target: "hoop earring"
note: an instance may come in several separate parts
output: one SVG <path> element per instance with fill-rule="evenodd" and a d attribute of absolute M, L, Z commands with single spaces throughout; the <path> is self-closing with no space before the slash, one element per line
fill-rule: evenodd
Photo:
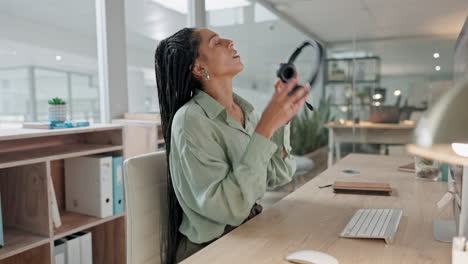
<path fill-rule="evenodd" d="M 206 80 L 210 80 L 210 76 L 208 72 L 206 71 L 204 71 L 205 79 Z"/>

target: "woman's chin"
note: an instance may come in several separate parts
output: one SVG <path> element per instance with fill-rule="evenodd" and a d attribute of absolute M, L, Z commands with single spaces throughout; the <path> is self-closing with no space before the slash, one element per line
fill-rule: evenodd
<path fill-rule="evenodd" d="M 244 67 L 242 63 L 239 63 L 234 66 L 234 65 L 228 70 L 227 74 L 233 77 L 235 76 L 239 73 L 244 69 Z"/>
<path fill-rule="evenodd" d="M 243 66 L 242 62 L 239 61 L 239 63 L 238 70 L 236 74 L 241 72 L 244 68 L 244 64 Z"/>

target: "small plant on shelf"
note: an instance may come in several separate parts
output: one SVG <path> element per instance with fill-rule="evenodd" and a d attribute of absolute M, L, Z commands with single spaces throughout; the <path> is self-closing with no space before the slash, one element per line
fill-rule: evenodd
<path fill-rule="evenodd" d="M 67 103 L 61 99 L 62 98 L 56 97 L 51 99 L 47 102 L 51 105 L 64 105 Z"/>
<path fill-rule="evenodd" d="M 50 122 L 63 122 L 66 120 L 67 110 L 67 106 L 65 101 L 58 97 L 57 97 L 50 99 L 48 102 L 49 106 L 48 111 L 48 117 Z"/>

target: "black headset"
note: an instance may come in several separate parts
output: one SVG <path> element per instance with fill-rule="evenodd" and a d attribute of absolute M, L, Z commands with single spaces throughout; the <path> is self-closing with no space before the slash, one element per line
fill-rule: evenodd
<path fill-rule="evenodd" d="M 317 67 L 315 67 L 311 77 L 309 81 L 310 86 L 312 87 L 316 80 L 320 70 L 323 60 L 323 47 L 317 42 L 313 40 L 305 41 L 302 45 L 298 47 L 290 57 L 287 63 L 282 63 L 280 67 L 277 72 L 277 77 L 281 79 L 285 83 L 289 82 L 296 74 L 296 69 L 294 65 L 294 62 L 299 54 L 300 54 L 305 46 L 309 46 L 313 47 L 317 49 L 317 57 L 316 61 Z M 289 93 L 288 95 L 292 95 L 295 91 L 301 87 L 300 85 L 296 85 Z M 313 106 L 306 102 L 307 107 L 312 111 L 314 110 Z"/>

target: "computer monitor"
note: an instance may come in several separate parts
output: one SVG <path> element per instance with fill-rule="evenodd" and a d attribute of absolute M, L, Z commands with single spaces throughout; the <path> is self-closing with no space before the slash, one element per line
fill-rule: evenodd
<path fill-rule="evenodd" d="M 369 120 L 370 122 L 379 123 L 399 123 L 400 119 L 400 109 L 396 106 L 370 106 Z"/>
<path fill-rule="evenodd" d="M 468 177 L 468 167 L 458 166 L 451 166 L 450 172 L 452 180 L 449 184 L 449 190 L 453 191 L 455 198 L 453 202 L 453 211 L 458 235 L 468 237 L 468 183 L 467 179 L 463 180 L 463 177 Z M 454 62 L 454 85 L 458 85 L 468 77 L 468 17 L 467 17 L 464 25 L 455 45 Z"/>
<path fill-rule="evenodd" d="M 439 234 L 444 233 L 448 237 L 457 235 L 460 236 L 468 237 L 468 170 L 468 166 L 464 166 L 450 165 L 448 181 L 448 191 L 454 195 L 453 203 L 453 210 L 454 220 L 451 228 L 448 223 L 445 226 L 439 225 L 434 221 L 434 232 L 437 240 L 437 231 Z M 454 85 L 457 86 L 468 80 L 468 16 L 455 45 L 454 62 Z M 454 234 L 447 235 L 452 230 Z M 440 232 L 443 228 L 444 232 Z M 463 179 L 465 176 L 467 179 Z"/>
<path fill-rule="evenodd" d="M 467 16 L 465 23 L 459 36 L 456 42 L 454 56 L 454 81 L 455 85 L 460 83 L 466 78 L 468 78 L 468 18 Z"/>

